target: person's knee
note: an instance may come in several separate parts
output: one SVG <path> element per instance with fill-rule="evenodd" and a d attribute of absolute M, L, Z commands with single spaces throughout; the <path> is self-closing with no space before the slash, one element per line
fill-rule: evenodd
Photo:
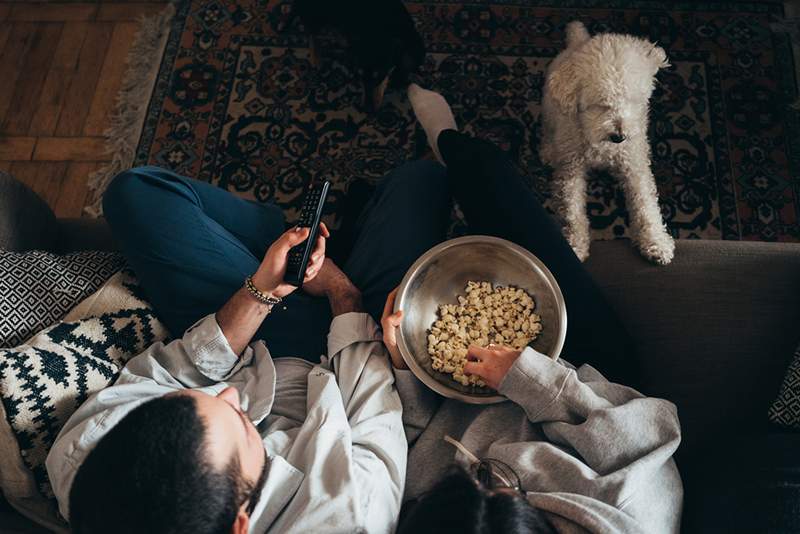
<path fill-rule="evenodd" d="M 447 183 L 446 168 L 437 162 L 429 160 L 420 160 L 407 163 L 390 175 L 390 179 L 386 186 L 398 189 L 418 198 L 423 198 L 433 196 L 440 196 L 447 193 Z"/>
<path fill-rule="evenodd" d="M 122 205 L 130 204 L 131 199 L 137 198 L 142 191 L 150 187 L 145 178 L 146 172 L 142 172 L 147 168 L 140 167 L 130 169 L 117 174 L 110 182 L 103 196 L 103 211 L 106 216 L 110 213 L 116 213 Z"/>
<path fill-rule="evenodd" d="M 509 160 L 508 155 L 495 144 L 484 139 L 474 138 L 460 133 L 456 133 L 444 139 L 443 154 L 448 162 L 452 159 L 453 164 L 459 168 L 471 168 L 482 171 L 488 168 L 493 169 Z"/>

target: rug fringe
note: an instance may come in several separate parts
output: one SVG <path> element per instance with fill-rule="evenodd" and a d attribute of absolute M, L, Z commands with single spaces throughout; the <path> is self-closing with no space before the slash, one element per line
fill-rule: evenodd
<path fill-rule="evenodd" d="M 102 216 L 102 196 L 113 177 L 132 165 L 152 92 L 154 87 L 167 39 L 170 32 L 170 25 L 175 13 L 174 4 L 169 4 L 162 12 L 154 16 L 140 18 L 141 26 L 128 54 L 127 61 L 128 67 L 117 97 L 115 108 L 109 121 L 109 127 L 105 132 L 107 153 L 112 155 L 112 161 L 88 176 L 89 201 L 83 210 L 84 214 L 94 217 Z"/>

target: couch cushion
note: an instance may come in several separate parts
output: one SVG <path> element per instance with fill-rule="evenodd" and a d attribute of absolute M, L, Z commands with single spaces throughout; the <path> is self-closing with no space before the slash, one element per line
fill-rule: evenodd
<path fill-rule="evenodd" d="M 36 249 L 47 250 L 52 250 L 57 240 L 57 228 L 55 216 L 47 204 L 26 186 L 6 173 L 0 171 L 0 249 L 19 251 Z"/>
<path fill-rule="evenodd" d="M 766 425 L 766 411 L 774 399 L 800 333 L 797 328 L 800 323 L 800 244 L 782 244 L 680 240 L 676 242 L 676 255 L 672 264 L 662 267 L 651 265 L 638 256 L 627 241 L 594 242 L 587 266 L 638 344 L 645 393 L 666 398 L 677 404 L 682 426 L 683 440 L 678 457 L 695 456 L 702 460 L 702 455 L 727 439 L 736 440 L 742 433 L 761 433 Z"/>
<path fill-rule="evenodd" d="M 112 383 L 127 360 L 168 335 L 144 299 L 130 271 L 123 271 L 114 276 L 97 294 L 91 296 L 77 308 L 83 313 L 99 315 L 57 324 L 45 330 L 20 347 L 0 350 L 0 397 L 2 404 L 0 419 L 0 487 L 8 501 L 22 513 L 52 528 L 60 525 L 44 462 L 51 446 L 64 423 L 88 396 Z"/>
<path fill-rule="evenodd" d="M 0 347 L 13 347 L 23 342 L 42 329 L 60 321 L 69 310 L 96 290 L 124 265 L 124 259 L 118 253 L 87 251 L 60 256 L 41 251 L 13 252 L 0 250 Z"/>

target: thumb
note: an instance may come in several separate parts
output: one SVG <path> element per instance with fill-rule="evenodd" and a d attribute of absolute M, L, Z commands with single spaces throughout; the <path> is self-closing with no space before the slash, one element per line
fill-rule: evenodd
<path fill-rule="evenodd" d="M 290 248 L 301 243 L 307 239 L 310 233 L 310 229 L 306 227 L 296 227 L 293 229 L 288 231 L 284 234 L 285 240 L 285 248 Z"/>
<path fill-rule="evenodd" d="M 387 320 L 391 326 L 399 327 L 402 322 L 403 312 L 402 310 L 398 310 L 398 311 L 388 316 Z"/>

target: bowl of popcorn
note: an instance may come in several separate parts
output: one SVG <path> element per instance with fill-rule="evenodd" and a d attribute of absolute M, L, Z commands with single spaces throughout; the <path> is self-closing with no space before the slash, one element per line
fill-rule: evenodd
<path fill-rule="evenodd" d="M 558 359 L 565 340 L 567 319 L 563 296 L 556 280 L 544 264 L 529 251 L 507 240 L 488 236 L 467 236 L 444 242 L 423 254 L 410 268 L 399 285 L 394 309 L 402 309 L 404 314 L 397 338 L 398 348 L 410 370 L 427 386 L 443 396 L 475 404 L 489 404 L 506 400 L 476 376 L 463 372 L 469 346 L 505 345 L 521 350 L 528 346 L 554 359 Z"/>

